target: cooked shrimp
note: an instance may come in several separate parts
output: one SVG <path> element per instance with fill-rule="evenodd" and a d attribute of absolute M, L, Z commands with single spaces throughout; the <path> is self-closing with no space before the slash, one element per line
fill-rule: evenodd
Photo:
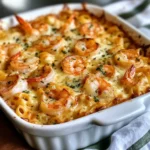
<path fill-rule="evenodd" d="M 33 28 L 33 29 L 38 31 L 37 34 L 39 32 L 43 35 L 51 34 L 49 32 L 49 24 L 38 20 L 33 22 L 31 23 L 33 24 L 31 24 Z"/>
<path fill-rule="evenodd" d="M 49 34 L 49 27 L 48 23 L 43 22 L 42 20 L 38 20 L 38 19 L 35 21 L 31 23 L 30 23 L 26 21 L 22 18 L 21 17 L 16 15 L 17 16 L 15 16 L 17 20 L 21 26 L 20 26 L 25 33 L 29 35 L 33 35 L 38 36 L 41 34 L 44 35 Z"/>
<path fill-rule="evenodd" d="M 97 96 L 103 92 L 104 91 L 111 87 L 111 85 L 106 81 L 102 78 L 99 78 L 94 75 L 91 75 L 87 77 L 84 84 L 83 88 L 87 94 L 91 95 L 92 96 Z"/>
<path fill-rule="evenodd" d="M 26 80 L 22 80 L 19 75 L 12 75 L 8 76 L 5 80 L 1 81 L 0 82 L 0 95 L 1 95 L 7 98 L 10 97 L 15 94 L 23 91 L 27 89 L 27 84 Z"/>
<path fill-rule="evenodd" d="M 55 29 L 59 29 L 63 24 L 64 23 L 60 20 L 59 19 L 56 15 L 52 14 L 49 14 L 47 17 L 47 21 L 49 25 L 50 23 L 50 25 L 55 27 Z"/>
<path fill-rule="evenodd" d="M 22 73 L 27 73 L 31 72 L 37 68 L 39 62 L 39 58 L 34 56 L 32 56 L 29 52 L 29 55 L 23 55 L 25 57 L 22 57 L 22 54 L 20 52 L 18 53 L 13 57 L 12 58 L 10 62 L 11 69 L 18 71 Z"/>
<path fill-rule="evenodd" d="M 129 94 L 133 96 L 137 96 L 142 94 L 146 92 L 147 92 L 147 91 L 150 87 L 150 68 L 148 67 L 144 67 L 136 68 L 136 69 L 135 71 L 135 67 L 132 65 L 126 72 L 122 79 L 121 80 L 121 84 L 123 84 L 125 88 L 125 90 L 127 90 Z"/>
<path fill-rule="evenodd" d="M 77 105 L 77 103 L 76 99 L 72 97 L 72 91 L 66 87 L 64 86 L 57 85 L 54 83 L 50 83 L 45 89 L 41 89 L 39 90 L 39 94 L 41 99 L 40 110 L 45 113 L 49 115 L 58 115 L 65 111 L 69 109 L 71 109 L 71 107 L 73 107 Z"/>
<path fill-rule="evenodd" d="M 92 21 L 92 17 L 87 13 L 86 13 L 79 15 L 77 18 L 77 23 L 82 24 L 82 25 L 87 23 L 91 23 Z"/>
<path fill-rule="evenodd" d="M 86 23 L 80 26 L 79 30 L 80 34 L 86 36 L 87 37 L 94 38 L 100 34 L 103 30 L 101 26 L 96 23 L 89 22 L 91 23 Z"/>
<path fill-rule="evenodd" d="M 60 19 L 64 21 L 68 20 L 68 19 L 73 12 L 68 6 L 68 5 L 65 4 L 62 10 L 59 15 L 59 19 Z"/>
<path fill-rule="evenodd" d="M 31 35 L 35 34 L 33 35 L 39 35 L 39 32 L 32 27 L 30 23 L 24 20 L 24 19 L 17 15 L 15 15 L 16 18 L 20 25 L 20 26 L 25 33 Z"/>
<path fill-rule="evenodd" d="M 5 49 L 6 50 L 9 57 L 12 57 L 23 50 L 23 47 L 21 45 L 17 44 L 6 44 L 8 45 L 3 45 L 3 49 Z"/>
<path fill-rule="evenodd" d="M 114 55 L 114 59 L 116 64 L 121 66 L 124 67 L 128 67 L 132 65 L 133 63 L 136 67 L 136 63 L 139 67 L 140 64 L 144 62 L 141 58 L 142 58 L 139 53 L 140 53 L 139 49 L 125 49 L 121 50 Z"/>
<path fill-rule="evenodd" d="M 66 32 L 70 30 L 75 28 L 75 19 L 76 13 L 73 11 L 69 9 L 69 7 L 64 5 L 64 9 L 60 12 L 59 17 L 59 18 L 63 23 L 63 24 L 60 29 L 60 31 L 62 34 L 66 34 Z"/>
<path fill-rule="evenodd" d="M 95 75 L 89 75 L 85 80 L 85 82 L 83 86 L 83 89 L 87 95 L 92 96 L 95 98 L 96 96 L 99 100 L 99 98 L 103 99 L 103 98 L 108 100 L 112 100 L 114 97 L 114 93 L 113 89 L 109 83 L 107 81 L 100 77 L 98 77 Z"/>
<path fill-rule="evenodd" d="M 36 71 L 31 74 L 31 75 L 27 80 L 29 84 L 30 85 L 36 88 L 37 87 L 41 87 L 45 86 L 54 79 L 54 75 L 55 75 L 54 71 L 49 65 L 45 65 L 45 66 L 41 68 L 36 70 Z"/>
<path fill-rule="evenodd" d="M 146 66 L 148 67 L 143 67 L 137 68 L 136 72 L 138 77 L 142 75 L 146 77 L 147 78 L 149 83 L 150 83 L 150 67 Z"/>
<path fill-rule="evenodd" d="M 5 66 L 6 61 L 10 59 L 8 58 L 15 57 L 13 56 L 17 55 L 17 52 L 18 54 L 21 50 L 22 52 L 22 47 L 20 45 L 16 44 L 9 44 L 5 45 L 1 45 L 0 48 L 0 58 L 1 62 L 0 65 L 0 69 L 3 69 Z"/>
<path fill-rule="evenodd" d="M 97 50 L 98 46 L 99 46 L 98 43 L 95 42 L 94 39 L 80 39 L 80 41 L 79 39 L 75 45 L 74 50 L 75 53 L 81 56 L 87 56 L 91 53 Z"/>
<path fill-rule="evenodd" d="M 54 61 L 55 60 L 55 56 L 54 55 L 47 52 L 41 52 L 39 56 L 40 58 L 41 63 L 46 64 L 52 64 Z"/>
<path fill-rule="evenodd" d="M 14 60 L 18 59 L 19 56 L 21 56 L 21 52 L 20 51 L 9 58 L 11 59 L 9 60 Z"/>
<path fill-rule="evenodd" d="M 73 75 L 78 75 L 82 74 L 82 73 L 85 68 L 85 62 L 82 57 L 81 57 L 77 55 L 71 55 L 66 57 L 62 60 L 61 64 L 63 71 L 68 74 Z"/>
<path fill-rule="evenodd" d="M 67 32 L 69 30 L 73 29 L 75 27 L 74 22 L 75 14 L 71 14 L 67 20 L 66 20 L 64 25 L 60 28 L 60 32 L 63 34 Z"/>
<path fill-rule="evenodd" d="M 99 68 L 98 66 L 96 70 L 100 71 L 102 75 L 109 77 L 111 77 L 115 74 L 115 70 L 114 66 L 110 65 L 100 65 Z"/>
<path fill-rule="evenodd" d="M 121 78 L 121 83 L 127 86 L 127 85 L 131 85 L 135 84 L 134 77 L 135 77 L 136 69 L 134 65 L 133 65 L 128 69 L 127 70 L 124 75 L 122 79 Z"/>
<path fill-rule="evenodd" d="M 64 48 L 65 44 L 65 40 L 61 37 L 57 36 L 48 36 L 44 35 L 46 36 L 41 36 L 41 38 L 34 43 L 33 46 L 40 50 L 45 51 L 47 51 L 51 53 L 55 53 L 60 52 L 60 50 Z"/>

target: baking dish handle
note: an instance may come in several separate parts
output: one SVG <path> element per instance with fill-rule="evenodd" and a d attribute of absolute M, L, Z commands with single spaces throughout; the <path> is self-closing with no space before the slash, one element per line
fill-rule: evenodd
<path fill-rule="evenodd" d="M 103 125 L 101 126 L 108 125 L 114 124 L 127 119 L 132 118 L 134 119 L 135 118 L 146 111 L 146 109 L 143 101 L 133 100 L 135 101 L 128 101 L 124 103 L 118 105 L 99 112 L 95 114 L 95 116 L 92 121 L 93 121 L 94 124 L 99 125 Z"/>

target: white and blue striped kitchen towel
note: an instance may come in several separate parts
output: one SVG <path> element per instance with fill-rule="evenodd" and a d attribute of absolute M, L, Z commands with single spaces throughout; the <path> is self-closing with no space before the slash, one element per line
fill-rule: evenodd
<path fill-rule="evenodd" d="M 123 0 L 109 5 L 104 7 L 106 10 L 114 14 L 118 15 L 136 27 L 142 32 L 146 34 L 150 39 L 150 0 Z"/>
<path fill-rule="evenodd" d="M 111 137 L 111 143 L 108 149 L 109 150 L 150 150 L 150 112 L 148 112 L 146 113 L 134 120 L 126 126 L 115 132 Z"/>
<path fill-rule="evenodd" d="M 84 149 L 85 150 L 102 150 L 106 149 L 106 144 L 109 145 L 107 150 L 150 150 L 150 112 L 148 112 L 134 120 L 126 126 L 120 129 L 113 134 L 110 138 L 109 142 L 99 142 L 95 144 Z M 111 4 L 104 7 L 105 9 L 113 14 L 119 15 L 121 17 L 133 25 L 150 38 L 150 0 L 121 0 L 123 1 L 116 2 Z"/>

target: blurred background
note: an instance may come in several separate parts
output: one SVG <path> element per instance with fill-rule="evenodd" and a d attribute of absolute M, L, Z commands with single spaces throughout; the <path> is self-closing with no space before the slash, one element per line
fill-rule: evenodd
<path fill-rule="evenodd" d="M 15 13 L 22 12 L 29 10 L 36 9 L 34 8 L 39 8 L 44 6 L 56 4 L 62 3 L 77 2 L 86 2 L 99 5 L 103 6 L 114 2 L 118 1 L 120 0 L 0 0 L 0 17 L 2 17 L 10 15 Z"/>

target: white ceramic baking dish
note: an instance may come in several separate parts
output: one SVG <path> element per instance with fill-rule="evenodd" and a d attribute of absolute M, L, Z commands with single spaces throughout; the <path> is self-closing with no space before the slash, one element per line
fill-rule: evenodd
<path fill-rule="evenodd" d="M 91 144 L 95 143 L 111 134 L 113 132 L 126 124 L 141 114 L 149 110 L 150 104 L 150 93 L 148 93 L 143 95 L 123 103 L 101 111 L 95 113 L 72 121 L 56 125 L 37 125 L 29 123 L 23 120 L 15 114 L 13 110 L 8 106 L 2 98 L 0 98 L 0 106 L 2 110 L 6 115 L 12 122 L 16 128 L 24 137 L 30 146 L 40 150 L 73 150 L 85 147 Z M 106 12 L 101 8 L 97 6 L 91 4 L 87 4 L 87 9 L 96 15 L 100 16 L 104 14 L 107 20 L 111 21 L 120 26 L 138 43 L 141 45 L 146 45 L 150 44 L 150 40 L 145 36 L 141 33 L 137 31 L 137 29 L 127 23 L 118 17 L 110 14 Z M 53 5 L 55 6 L 50 6 L 38 9 L 24 13 L 20 14 L 19 15 L 26 19 L 31 20 L 40 15 L 51 13 L 58 13 L 62 9 L 63 5 Z M 6 28 L 12 26 L 16 25 L 16 22 L 13 16 L 11 16 L 2 19 L 3 24 Z M 82 8 L 80 4 L 68 4 L 70 8 L 74 9 L 78 9 Z"/>

